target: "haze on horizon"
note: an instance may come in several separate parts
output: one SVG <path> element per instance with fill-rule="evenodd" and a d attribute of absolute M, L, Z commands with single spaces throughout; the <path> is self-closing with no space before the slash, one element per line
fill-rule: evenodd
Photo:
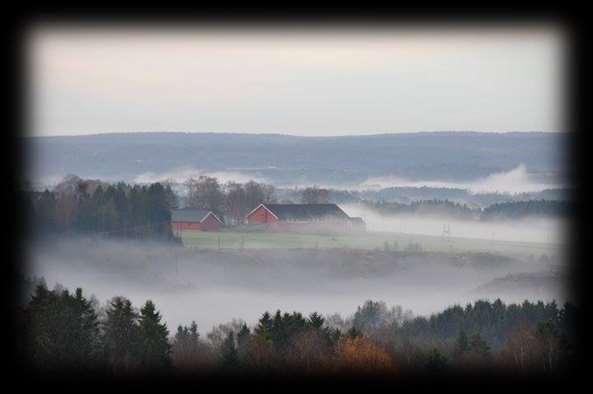
<path fill-rule="evenodd" d="M 424 131 L 468 131 L 497 132 L 520 131 L 565 131 L 563 117 L 565 38 L 561 30 L 552 25 L 517 28 L 402 28 L 361 30 L 338 28 L 303 30 L 277 29 L 155 28 L 71 27 L 55 25 L 39 25 L 29 32 L 30 102 L 29 131 L 32 136 L 79 135 L 109 132 L 147 132 L 154 131 L 266 133 L 308 136 L 358 135 Z"/>

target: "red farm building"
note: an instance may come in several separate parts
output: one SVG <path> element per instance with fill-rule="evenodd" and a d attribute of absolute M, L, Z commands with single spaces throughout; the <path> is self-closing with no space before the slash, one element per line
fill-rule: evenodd
<path fill-rule="evenodd" d="M 172 210 L 171 215 L 172 231 L 177 235 L 184 231 L 219 231 L 220 226 L 224 224 L 212 211 L 201 209 L 185 208 L 183 209 Z"/>
<path fill-rule="evenodd" d="M 339 207 L 335 204 L 261 204 L 245 216 L 248 225 L 260 226 L 270 230 L 283 231 L 328 231 L 332 232 L 353 231 L 359 231 L 364 230 L 364 221 L 360 218 L 354 218 L 350 217 Z"/>

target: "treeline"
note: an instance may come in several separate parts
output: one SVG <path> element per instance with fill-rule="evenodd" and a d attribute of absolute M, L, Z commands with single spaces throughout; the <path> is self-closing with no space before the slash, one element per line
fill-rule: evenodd
<path fill-rule="evenodd" d="M 224 218 L 226 223 L 231 225 L 243 223 L 245 216 L 253 209 L 263 202 L 275 202 L 275 188 L 271 185 L 249 181 L 245 183 L 229 182 L 221 184 L 216 177 L 201 176 L 197 179 L 191 178 L 184 183 L 186 190 L 186 197 L 183 205 L 189 207 L 206 209 L 212 211 L 220 217 Z"/>
<path fill-rule="evenodd" d="M 351 190 L 330 188 L 326 189 L 329 195 L 329 202 L 340 204 L 361 203 L 367 201 L 381 201 L 396 202 L 402 204 L 408 204 L 414 201 L 431 200 L 446 200 L 477 207 L 485 207 L 497 203 L 536 200 L 559 201 L 571 201 L 571 189 L 548 189 L 536 192 L 522 193 L 503 193 L 499 192 L 485 193 L 473 193 L 466 189 L 429 187 L 425 186 L 417 187 L 401 187 L 385 188 L 377 190 Z M 295 201 L 299 200 L 302 190 L 297 188 L 277 188 L 277 198 Z"/>
<path fill-rule="evenodd" d="M 523 218 L 530 216 L 566 217 L 570 214 L 571 206 L 570 202 L 562 201 L 531 200 L 529 201 L 508 202 L 493 204 L 483 209 L 481 216 L 482 220 Z"/>
<path fill-rule="evenodd" d="M 464 220 L 481 220 L 486 221 L 490 220 L 513 219 L 518 219 L 530 217 L 565 217 L 570 213 L 571 205 L 568 201 L 559 201 L 537 200 L 508 202 L 495 204 L 489 206 L 483 209 L 479 208 L 471 207 L 466 204 L 457 203 L 447 200 L 440 200 L 435 199 L 415 201 L 407 204 L 393 202 L 383 202 L 385 201 L 373 202 L 365 201 L 363 205 L 384 216 L 403 214 L 432 215 L 442 215 Z"/>
<path fill-rule="evenodd" d="M 271 185 L 250 181 L 245 183 L 229 182 L 222 184 L 214 177 L 202 176 L 196 179 L 191 178 L 184 183 L 185 193 L 181 196 L 174 192 L 171 182 L 155 183 L 148 185 L 131 185 L 122 182 L 111 184 L 95 180 L 84 180 L 76 176 L 68 176 L 52 190 L 47 189 L 42 192 L 30 190 L 24 192 L 24 209 L 33 220 L 31 229 L 38 235 L 55 234 L 99 234 L 109 237 L 129 239 L 149 239 L 174 240 L 170 224 L 170 210 L 179 207 L 191 207 L 211 210 L 224 220 L 227 225 L 242 224 L 246 215 L 259 204 L 277 202 L 328 203 L 335 199 L 335 192 L 315 186 L 293 191 L 290 198 L 284 193 L 280 193 Z M 534 216 L 566 216 L 571 208 L 570 202 L 541 200 L 509 202 L 491 205 L 483 210 L 447 200 L 417 200 L 408 204 L 380 201 L 364 201 L 362 205 L 382 215 L 414 214 L 421 215 L 444 215 L 458 219 L 473 220 L 513 219 Z"/>
<path fill-rule="evenodd" d="M 223 184 L 213 177 L 203 176 L 188 179 L 183 185 L 185 192 L 180 195 L 173 191 L 172 182 L 155 183 L 148 185 L 132 185 L 122 182 L 111 184 L 97 180 L 85 180 L 71 174 L 52 189 L 41 192 L 29 190 L 25 192 L 25 207 L 34 220 L 34 229 L 40 234 L 89 233 L 102 234 L 110 237 L 140 239 L 171 239 L 170 218 L 170 210 L 181 207 L 200 208 L 212 211 L 229 225 L 242 224 L 246 215 L 261 203 L 276 201 L 275 188 L 271 185 L 250 181 L 245 183 L 229 182 Z M 299 201 L 307 203 L 328 203 L 327 190 L 311 187 L 300 192 Z M 287 199 L 280 202 L 292 202 Z"/>
<path fill-rule="evenodd" d="M 285 192 L 282 198 L 278 198 L 278 194 L 273 185 L 251 181 L 245 183 L 229 182 L 221 184 L 216 177 L 201 176 L 197 179 L 191 178 L 184 183 L 187 194 L 184 206 L 201 208 L 210 210 L 225 218 L 225 222 L 231 225 L 242 224 L 247 214 L 261 203 L 296 203 L 317 204 L 330 202 L 329 190 L 314 186 L 294 191 L 288 199 Z"/>
<path fill-rule="evenodd" d="M 169 332 L 154 304 L 148 300 L 138 312 L 125 297 L 115 297 L 102 309 L 95 299 L 86 299 L 78 288 L 73 295 L 63 288 L 48 290 L 43 284 L 39 284 L 30 300 L 20 311 L 21 349 L 30 365 L 42 371 L 73 370 L 121 375 L 149 372 L 201 374 L 210 373 L 257 375 L 374 374 L 403 375 L 407 373 L 451 372 L 484 368 L 515 373 L 545 372 L 550 373 L 563 372 L 575 358 L 576 347 L 574 330 L 576 309 L 571 303 L 559 309 L 555 303 L 529 303 L 506 305 L 499 300 L 494 302 L 480 301 L 462 308 L 455 306 L 428 317 L 414 317 L 398 308 L 389 308 L 382 302 L 366 301 L 350 318 L 342 319 L 338 314 L 326 317 L 316 313 L 305 316 L 298 312 L 265 312 L 252 328 L 240 320 L 217 326 L 202 339 L 195 323 L 178 327 L 173 337 L 169 337 Z"/>
<path fill-rule="evenodd" d="M 351 192 L 352 196 L 360 200 L 387 201 L 393 201 L 403 203 L 409 203 L 413 201 L 437 199 L 461 202 L 474 206 L 485 207 L 496 203 L 535 200 L 565 201 L 570 200 L 571 194 L 571 189 L 548 189 L 536 192 L 522 193 L 514 193 L 516 194 L 498 192 L 484 193 L 473 193 L 469 190 L 456 188 L 440 188 L 423 186 L 421 187 L 394 187 L 377 190 L 369 190 L 358 192 Z M 345 195 L 342 198 L 350 197 Z"/>
<path fill-rule="evenodd" d="M 166 325 L 161 322 L 161 316 L 149 299 L 139 311 L 133 308 L 130 301 L 122 297 L 114 297 L 105 308 L 99 308 L 97 300 L 84 298 L 80 287 L 73 294 L 58 286 L 51 291 L 42 283 L 37 285 L 35 292 L 25 308 L 21 309 L 18 319 L 22 336 L 20 345 L 22 354 L 26 355 L 25 361 L 29 367 L 47 372 L 66 370 L 76 370 L 83 373 L 100 371 L 117 374 L 144 371 L 162 371 L 171 367 L 171 346 L 168 339 L 168 331 Z"/>
<path fill-rule="evenodd" d="M 480 209 L 472 209 L 465 204 L 461 204 L 445 200 L 438 200 L 424 200 L 411 202 L 410 204 L 403 204 L 395 202 L 386 202 L 382 201 L 376 202 L 366 202 L 365 205 L 380 214 L 385 216 L 403 214 L 434 215 L 445 215 L 461 219 L 474 219 L 480 216 Z"/>
<path fill-rule="evenodd" d="M 169 185 L 157 183 L 149 185 L 129 185 L 122 182 L 113 185 L 95 181 L 83 180 L 77 177 L 69 177 L 52 191 L 48 190 L 41 192 L 29 191 L 25 193 L 25 208 L 31 219 L 31 227 L 35 235 L 86 234 L 97 234 L 112 238 L 165 240 L 169 241 L 174 239 L 170 226 L 171 208 L 176 206 L 176 197 Z"/>

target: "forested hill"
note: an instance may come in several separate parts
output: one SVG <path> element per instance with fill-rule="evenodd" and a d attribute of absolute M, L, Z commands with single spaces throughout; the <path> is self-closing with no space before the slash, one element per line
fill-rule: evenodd
<path fill-rule="evenodd" d="M 565 133 L 499 133 L 453 132 L 382 134 L 366 136 L 316 137 L 261 134 L 181 133 L 161 132 L 157 133 L 119 133 L 84 136 L 26 137 L 25 143 L 32 172 L 37 178 L 75 173 L 80 176 L 117 180 L 133 180 L 136 176 L 150 172 L 158 174 L 185 167 L 209 171 L 234 171 L 276 183 L 294 183 L 361 182 L 371 177 L 388 175 L 410 179 L 459 181 L 470 180 L 513 169 L 523 163 L 529 172 L 544 178 L 551 178 L 562 172 Z"/>
<path fill-rule="evenodd" d="M 572 203 L 567 201 L 553 201 L 541 200 L 515 201 L 493 204 L 482 209 L 478 208 L 473 208 L 465 204 L 456 203 L 446 200 L 422 200 L 413 202 L 409 204 L 404 204 L 393 202 L 373 202 L 365 201 L 364 205 L 370 209 L 384 216 L 403 214 L 426 215 L 437 215 L 446 216 L 459 219 L 488 221 L 489 220 L 532 218 L 537 217 L 541 218 L 548 217 L 564 218 L 568 217 L 573 207 Z"/>

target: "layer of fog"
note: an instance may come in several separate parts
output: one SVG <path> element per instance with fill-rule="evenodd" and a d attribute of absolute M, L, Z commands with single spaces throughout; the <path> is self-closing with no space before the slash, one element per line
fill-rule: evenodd
<path fill-rule="evenodd" d="M 237 171 L 207 171 L 190 167 L 181 167 L 166 172 L 158 173 L 148 172 L 141 174 L 134 178 L 133 183 L 148 183 L 163 182 L 167 181 L 181 184 L 191 178 L 196 179 L 201 176 L 207 176 L 217 178 L 220 183 L 234 182 L 241 183 L 245 183 L 249 181 L 254 181 L 263 183 L 267 182 L 264 178 L 255 176 Z"/>
<path fill-rule="evenodd" d="M 375 190 L 393 187 L 422 187 L 449 188 L 464 189 L 472 193 L 506 193 L 515 194 L 522 193 L 537 192 L 548 189 L 559 188 L 563 185 L 538 182 L 529 174 L 525 165 L 521 164 L 508 172 L 493 173 L 486 177 L 466 182 L 449 182 L 434 180 L 418 181 L 414 181 L 402 178 L 388 176 L 382 177 L 373 177 L 358 185 L 357 189 L 362 190 Z"/>
<path fill-rule="evenodd" d="M 315 182 L 315 186 L 337 190 L 352 191 L 376 191 L 392 187 L 411 187 L 420 188 L 425 187 L 459 189 L 475 194 L 493 193 L 516 194 L 534 192 L 565 187 L 559 182 L 554 183 L 537 181 L 522 163 L 511 171 L 492 174 L 487 177 L 465 182 L 454 182 L 434 180 L 412 180 L 390 176 L 370 177 L 361 183 L 338 184 L 329 180 L 325 182 Z M 282 188 L 305 188 L 313 185 L 309 183 L 279 183 L 258 174 L 244 172 L 239 169 L 217 170 L 206 170 L 187 166 L 175 168 L 164 172 L 147 172 L 125 179 L 101 177 L 102 181 L 114 183 L 121 181 L 138 184 L 145 184 L 157 182 L 168 182 L 174 185 L 176 193 L 185 194 L 184 182 L 191 178 L 196 179 L 201 176 L 216 177 L 221 184 L 229 182 L 245 183 L 251 181 L 270 184 Z M 29 179 L 30 183 L 40 190 L 47 188 L 51 189 L 61 182 L 68 174 L 54 174 L 46 177 Z M 94 179 L 98 177 L 83 176 L 88 179 Z"/>
<path fill-rule="evenodd" d="M 537 291 L 518 294 L 508 291 L 474 292 L 479 286 L 514 273 L 553 276 L 562 261 L 526 260 L 497 255 L 471 254 L 452 256 L 442 253 L 424 253 L 408 255 L 404 253 L 339 249 L 331 250 L 194 250 L 157 244 L 81 239 L 56 241 L 31 245 L 28 274 L 44 278 L 49 286 L 59 283 L 71 289 L 81 286 L 87 295 L 94 294 L 103 304 L 114 295 L 125 295 L 138 307 L 149 298 L 157 304 L 170 328 L 196 320 L 202 333 L 216 325 L 238 317 L 253 325 L 264 311 L 299 311 L 305 313 L 316 311 L 327 315 L 337 313 L 347 316 L 367 299 L 382 300 L 391 305 L 398 305 L 424 315 L 439 311 L 455 303 L 464 304 L 473 300 L 501 298 L 504 302 L 520 302 L 524 299 L 562 301 L 564 296 L 557 280 L 553 279 L 553 285 L 539 286 L 535 276 Z"/>
<path fill-rule="evenodd" d="M 493 221 L 461 220 L 445 216 L 401 214 L 393 216 L 385 216 L 357 204 L 344 204 L 339 206 L 350 216 L 361 217 L 365 220 L 368 230 L 373 231 L 390 232 L 439 236 L 443 235 L 444 230 L 448 230 L 448 236 L 453 237 L 502 241 L 562 244 L 566 243 L 567 225 L 564 219 L 556 218 L 532 217 L 515 220 L 499 220 Z"/>

